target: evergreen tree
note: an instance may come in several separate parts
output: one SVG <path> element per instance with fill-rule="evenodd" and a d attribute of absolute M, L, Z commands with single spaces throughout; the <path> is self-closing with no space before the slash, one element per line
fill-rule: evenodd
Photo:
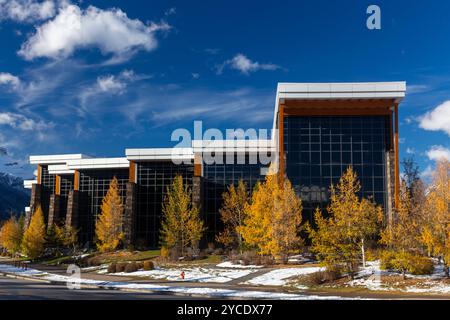
<path fill-rule="evenodd" d="M 26 255 L 31 259 L 35 259 L 39 257 L 43 254 L 45 247 L 46 226 L 45 226 L 43 213 L 40 205 L 36 210 L 32 216 L 28 227 L 25 231 L 22 242 L 22 249 L 25 255 Z"/>
<path fill-rule="evenodd" d="M 20 251 L 23 232 L 20 225 L 19 221 L 13 216 L 11 216 L 10 219 L 5 222 L 0 231 L 1 236 L 0 239 L 0 245 L 6 249 L 13 255 Z"/>
<path fill-rule="evenodd" d="M 224 231 L 217 236 L 216 235 L 216 240 L 226 246 L 234 248 L 238 248 L 241 253 L 242 251 L 242 243 L 243 243 L 241 234 L 238 232 L 238 228 L 242 226 L 246 215 L 246 206 L 248 206 L 250 197 L 245 183 L 240 179 L 237 188 L 232 184 L 228 187 L 228 191 L 223 193 L 223 203 L 222 207 L 219 211 L 221 219 L 224 224 Z"/>
<path fill-rule="evenodd" d="M 190 188 L 186 185 L 184 185 L 182 176 L 178 175 L 174 179 L 172 183 L 168 188 L 166 197 L 162 209 L 163 216 L 161 230 L 161 242 L 164 247 L 177 249 L 181 256 L 185 256 L 187 247 L 196 247 L 203 234 L 204 230 L 203 222 L 200 218 L 198 207 L 192 205 L 192 194 Z"/>
<path fill-rule="evenodd" d="M 102 202 L 101 208 L 101 212 L 97 220 L 95 231 L 97 239 L 97 248 L 102 252 L 113 251 L 119 246 L 124 237 L 123 230 L 123 214 L 124 208 L 120 193 L 118 181 L 115 176 L 111 181 L 108 191 Z"/>
<path fill-rule="evenodd" d="M 337 186 L 331 186 L 331 194 L 330 203 L 327 209 L 330 218 L 324 218 L 320 210 L 316 210 L 314 217 L 317 228 L 313 229 L 310 225 L 308 228 L 312 242 L 312 251 L 317 253 L 323 264 L 330 270 L 346 271 L 353 275 L 361 262 L 365 265 L 365 251 L 367 240 L 376 234 L 378 229 L 378 222 L 382 216 L 382 208 L 367 199 L 359 199 L 358 193 L 362 190 L 356 174 L 350 166 L 341 178 Z"/>

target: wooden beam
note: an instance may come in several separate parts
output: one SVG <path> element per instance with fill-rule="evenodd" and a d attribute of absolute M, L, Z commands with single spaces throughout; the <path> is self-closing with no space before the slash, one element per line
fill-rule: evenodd
<path fill-rule="evenodd" d="M 294 99 L 285 100 L 284 104 L 286 109 L 295 108 L 309 108 L 311 109 L 316 108 L 320 109 L 324 108 L 331 109 L 379 109 L 381 108 L 389 110 L 389 108 L 396 102 L 392 99 L 366 99 L 354 100 L 356 99 L 348 100 L 325 100 L 327 99 L 319 100 L 308 100 Z"/>
<path fill-rule="evenodd" d="M 399 174 L 400 176 L 399 167 L 399 131 L 398 108 L 398 104 L 395 104 L 395 129 L 394 133 L 395 145 L 395 178 L 394 203 L 395 209 L 398 209 L 399 203 L 400 179 Z"/>
<path fill-rule="evenodd" d="M 389 109 L 351 109 L 343 108 L 339 109 L 329 108 L 320 108 L 322 109 L 314 108 L 304 108 L 300 109 L 292 108 L 287 108 L 284 113 L 286 117 L 293 116 L 353 116 L 376 115 L 389 115 L 390 113 Z"/>

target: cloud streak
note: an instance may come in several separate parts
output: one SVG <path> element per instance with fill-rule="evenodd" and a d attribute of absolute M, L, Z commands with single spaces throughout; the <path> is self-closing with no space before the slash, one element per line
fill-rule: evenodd
<path fill-rule="evenodd" d="M 223 63 L 216 67 L 218 74 L 222 74 L 225 68 L 228 68 L 236 70 L 246 75 L 250 74 L 250 73 L 262 70 L 269 71 L 273 71 L 282 68 L 276 64 L 268 63 L 261 63 L 254 61 L 250 60 L 248 57 L 240 53 L 235 55 L 232 59 L 227 60 Z"/>

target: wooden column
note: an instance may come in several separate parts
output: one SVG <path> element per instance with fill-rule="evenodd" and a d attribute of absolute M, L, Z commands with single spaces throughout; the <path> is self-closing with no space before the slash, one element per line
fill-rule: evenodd
<path fill-rule="evenodd" d="M 80 177 L 79 172 L 80 171 L 76 170 L 74 172 L 74 185 L 73 190 L 78 191 L 79 191 L 79 179 Z"/>
<path fill-rule="evenodd" d="M 285 105 L 280 102 L 279 106 L 278 119 L 278 134 L 279 142 L 278 140 L 279 146 L 279 173 L 280 183 L 283 183 L 285 174 L 285 168 L 284 147 L 284 109 Z"/>
<path fill-rule="evenodd" d="M 39 184 L 40 186 L 42 179 L 42 165 L 38 164 L 37 167 L 37 184 Z"/>
<path fill-rule="evenodd" d="M 394 131 L 395 159 L 395 172 L 394 199 L 394 203 L 395 209 L 398 209 L 399 201 L 399 193 L 400 185 L 399 174 L 400 176 L 399 167 L 399 133 L 398 108 L 398 104 L 395 104 L 395 110 L 394 108 L 395 118 Z"/>
<path fill-rule="evenodd" d="M 60 175 L 56 175 L 55 178 L 55 195 L 60 195 L 61 193 L 61 177 Z"/>
<path fill-rule="evenodd" d="M 137 165 L 135 161 L 130 161 L 129 164 L 129 182 L 136 183 L 137 183 Z"/>

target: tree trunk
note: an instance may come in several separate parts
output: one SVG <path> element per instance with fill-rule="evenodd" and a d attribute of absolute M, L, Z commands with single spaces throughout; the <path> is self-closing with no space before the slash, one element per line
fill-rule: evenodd
<path fill-rule="evenodd" d="M 365 248 L 364 239 L 361 239 L 361 246 L 362 256 L 363 268 L 367 267 L 366 266 Z"/>

